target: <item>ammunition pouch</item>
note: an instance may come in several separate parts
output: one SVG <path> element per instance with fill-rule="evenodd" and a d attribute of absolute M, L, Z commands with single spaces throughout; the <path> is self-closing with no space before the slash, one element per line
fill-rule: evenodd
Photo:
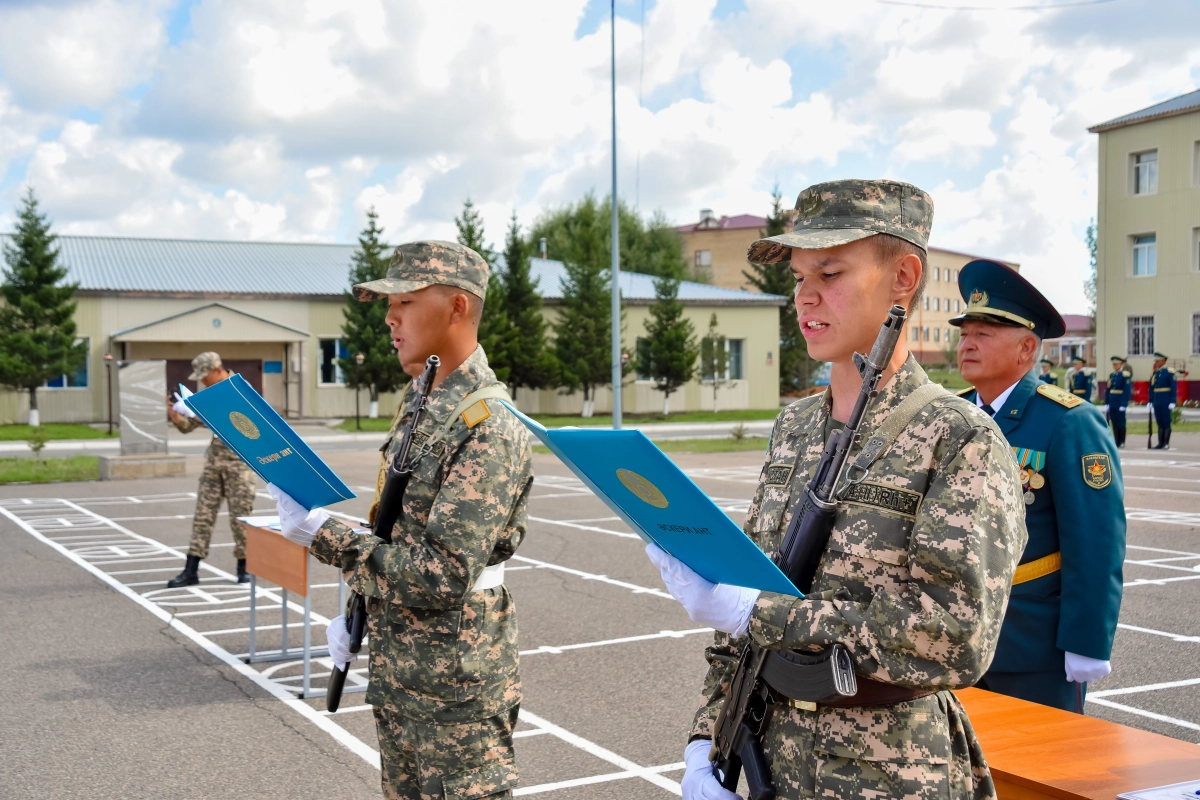
<path fill-rule="evenodd" d="M 765 661 L 761 675 L 762 679 L 770 688 L 775 701 L 795 707 L 815 710 L 817 706 L 835 708 L 881 706 L 917 699 L 932 694 L 931 690 L 893 685 L 855 676 L 849 652 L 839 643 L 815 653 L 797 651 L 772 651 Z"/>

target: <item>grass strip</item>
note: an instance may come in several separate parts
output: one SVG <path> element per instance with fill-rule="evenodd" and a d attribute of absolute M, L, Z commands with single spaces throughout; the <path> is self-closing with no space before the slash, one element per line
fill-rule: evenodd
<path fill-rule="evenodd" d="M 94 456 L 76 456 L 67 458 L 0 458 L 0 484 L 29 483 L 33 484 L 57 482 L 92 481 L 99 479 L 98 457 Z"/>
<path fill-rule="evenodd" d="M 764 437 L 747 437 L 741 440 L 735 440 L 731 438 L 715 439 L 699 439 L 667 440 L 655 441 L 656 445 L 664 452 L 671 453 L 713 453 L 754 451 L 765 452 L 767 447 L 768 439 Z M 533 449 L 535 453 L 547 454 L 551 452 L 548 448 L 536 444 Z"/>
<path fill-rule="evenodd" d="M 80 424 L 51 423 L 40 426 L 49 440 L 94 439 L 110 438 L 107 429 L 96 429 L 88 425 Z M 28 425 L 0 425 L 0 441 L 27 441 L 33 429 Z M 119 437 L 119 433 L 115 429 L 111 438 Z"/>
<path fill-rule="evenodd" d="M 742 409 L 716 412 L 706 411 L 682 412 L 665 416 L 661 414 L 623 414 L 623 421 L 628 424 L 671 423 L 731 423 L 767 420 L 775 420 L 780 409 Z M 531 415 L 546 427 L 585 426 L 612 426 L 612 415 L 598 415 L 588 418 L 572 415 Z M 350 432 L 384 432 L 389 431 L 391 420 L 380 417 L 376 419 L 361 418 L 358 428 L 354 419 L 346 419 L 336 428 Z"/>

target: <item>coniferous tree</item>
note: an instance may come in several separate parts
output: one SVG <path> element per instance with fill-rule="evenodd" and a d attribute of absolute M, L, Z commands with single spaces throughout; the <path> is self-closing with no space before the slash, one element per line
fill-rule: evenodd
<path fill-rule="evenodd" d="M 685 304 L 677 298 L 680 280 L 662 276 L 655 281 L 655 303 L 649 308 L 650 318 L 645 323 L 648 338 L 639 355 L 641 371 L 655 381 L 655 388 L 664 393 L 663 415 L 669 414 L 669 396 L 686 384 L 695 375 L 697 358 L 700 353 L 692 323 L 684 316 Z"/>
<path fill-rule="evenodd" d="M 542 314 L 542 299 L 538 291 L 538 281 L 531 276 L 531 266 L 526 244 L 522 239 L 520 226 L 514 210 L 506 239 L 505 254 L 505 266 L 502 280 L 504 309 L 507 320 L 512 326 L 512 352 L 520 356 L 511 361 L 508 382 L 515 401 L 519 388 L 541 389 L 553 386 L 557 378 L 557 365 L 553 350 L 549 348 L 546 335 L 546 321 Z"/>
<path fill-rule="evenodd" d="M 726 345 L 726 337 L 718 331 L 718 317 L 714 312 L 711 316 L 707 334 L 701 341 L 701 375 L 703 380 L 711 380 L 713 395 L 713 412 L 718 411 L 718 393 L 720 388 L 731 383 L 727 376 L 728 369 L 729 355 Z"/>
<path fill-rule="evenodd" d="M 468 197 L 464 203 L 461 217 L 455 217 L 458 243 L 475 250 L 489 265 L 489 281 L 478 332 L 478 340 L 487 357 L 489 365 L 501 382 L 507 383 L 511 370 L 512 361 L 516 354 L 512 346 L 512 329 L 504 309 L 504 286 L 495 268 L 495 254 L 486 243 L 483 219 Z"/>
<path fill-rule="evenodd" d="M 806 343 L 800 331 L 794 303 L 789 302 L 779 309 L 779 378 L 781 395 L 808 388 L 817 363 L 808 357 Z M 750 271 L 742 271 L 749 284 L 761 292 L 793 298 L 795 289 L 795 280 L 786 264 L 774 264 L 762 265 L 750 264 Z M 786 231 L 790 212 L 782 208 L 782 197 L 777 184 L 772 193 L 772 210 L 768 218 L 764 237 L 779 235 Z"/>
<path fill-rule="evenodd" d="M 347 291 L 343 311 L 342 344 L 348 354 L 338 360 L 346 385 L 356 391 L 367 389 L 370 394 L 369 418 L 378 418 L 378 400 L 381 393 L 394 391 L 409 381 L 398 360 L 386 319 L 389 307 L 386 297 L 362 303 Z M 387 245 L 380 240 L 384 230 L 377 226 L 378 215 L 373 206 L 367 211 L 368 224 L 359 235 L 359 246 L 352 255 L 349 277 L 351 285 L 386 278 L 388 266 Z M 363 365 L 358 365 L 356 357 L 359 353 L 364 356 Z"/>
<path fill-rule="evenodd" d="M 1093 218 L 1086 229 L 1085 240 L 1089 250 L 1089 276 L 1084 285 L 1084 291 L 1089 307 L 1089 315 L 1091 319 L 1091 330 L 1095 329 L 1097 290 L 1097 226 Z"/>
<path fill-rule="evenodd" d="M 37 391 L 50 379 L 75 373 L 84 363 L 88 354 L 86 342 L 76 342 L 76 333 L 74 293 L 79 284 L 64 284 L 68 269 L 57 262 L 56 238 L 46 217 L 39 213 L 36 197 L 31 186 L 20 204 L 15 232 L 4 244 L 4 258 L 7 268 L 3 270 L 0 291 L 5 303 L 0 309 L 0 384 L 16 390 L 29 392 L 30 404 L 29 425 L 40 425 Z"/>

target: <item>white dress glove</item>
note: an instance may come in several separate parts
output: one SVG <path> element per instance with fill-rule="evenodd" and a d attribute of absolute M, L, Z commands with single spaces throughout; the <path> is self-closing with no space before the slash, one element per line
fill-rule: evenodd
<path fill-rule="evenodd" d="M 760 594 L 759 590 L 709 582 L 684 564 L 655 545 L 651 544 L 645 549 L 651 561 L 660 571 L 663 580 L 670 594 L 683 605 L 690 618 L 695 622 L 735 636 L 746 635 L 754 604 Z"/>
<path fill-rule="evenodd" d="M 1174 403 L 1170 403 L 1168 407 L 1172 412 L 1176 407 L 1176 404 Z"/>
<path fill-rule="evenodd" d="M 280 520 L 282 534 L 290 541 L 305 547 L 311 546 L 316 534 L 330 516 L 324 509 L 318 508 L 307 510 L 274 484 L 267 484 L 268 492 L 277 500 L 277 510 Z"/>
<path fill-rule="evenodd" d="M 196 414 L 188 407 L 178 393 L 174 393 L 176 401 L 173 405 L 173 410 L 177 413 L 188 418 L 195 418 Z"/>
<path fill-rule="evenodd" d="M 708 754 L 711 748 L 711 741 L 706 739 L 698 739 L 688 744 L 685 753 L 686 772 L 681 782 L 683 800 L 741 800 L 739 795 L 722 787 L 714 774 L 712 763 L 708 760 Z"/>
<path fill-rule="evenodd" d="M 1124 412 L 1126 411 L 1126 407 L 1119 407 L 1119 411 Z"/>
<path fill-rule="evenodd" d="M 1072 653 L 1065 652 L 1065 671 L 1068 682 L 1086 683 L 1097 680 L 1106 676 L 1112 672 L 1110 661 L 1096 659 Z"/>
<path fill-rule="evenodd" d="M 340 615 L 331 619 L 326 629 L 329 655 L 339 669 L 344 670 L 348 668 L 350 664 L 358 658 L 358 654 L 352 654 L 349 650 L 350 634 L 348 630 L 345 615 Z"/>

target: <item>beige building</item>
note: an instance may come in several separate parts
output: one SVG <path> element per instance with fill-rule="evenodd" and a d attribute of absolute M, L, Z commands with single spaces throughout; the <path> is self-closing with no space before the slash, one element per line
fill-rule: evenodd
<path fill-rule="evenodd" d="M 42 422 L 98 422 L 108 419 L 106 354 L 117 360 L 165 359 L 169 386 L 189 382 L 190 359 L 199 352 L 213 349 L 286 417 L 328 418 L 354 416 L 356 394 L 346 387 L 337 359 L 348 355 L 340 340 L 352 245 L 228 242 L 59 236 L 60 262 L 68 267 L 68 281 L 78 282 L 77 335 L 88 342 L 89 359 L 76 374 L 53 379 L 38 394 Z M 699 336 L 703 335 L 714 312 L 728 341 L 730 373 L 719 388 L 719 408 L 778 408 L 777 311 L 784 298 L 685 282 L 678 293 Z M 653 280 L 646 275 L 622 275 L 627 350 L 633 351 L 654 297 Z M 521 408 L 539 413 L 579 413 L 583 398 L 546 390 L 519 394 Z M 539 278 L 547 318 L 554 320 L 563 270 L 560 262 L 534 259 L 534 274 Z M 663 396 L 648 382 L 631 377 L 623 392 L 626 412 L 661 412 Z M 712 408 L 711 382 L 695 380 L 671 397 L 672 411 Z M 0 425 L 28 420 L 28 395 L 0 389 Z M 611 407 L 611 392 L 599 391 L 595 408 L 602 413 Z M 391 416 L 396 397 L 380 397 L 380 414 Z M 365 415 L 370 397 L 361 392 L 361 409 Z"/>
<path fill-rule="evenodd" d="M 711 210 L 704 209 L 698 223 L 677 227 L 683 243 L 684 256 L 695 269 L 715 286 L 740 289 L 752 289 L 744 274 L 749 268 L 745 255 L 751 243 L 763 236 L 767 219 L 750 215 L 717 218 Z M 963 301 L 957 286 L 958 270 L 968 262 L 983 257 L 932 247 L 928 251 L 929 277 L 921 306 L 912 311 L 908 324 L 910 349 L 922 363 L 935 364 L 954 360 L 952 352 L 957 346 L 957 333 L 948 320 L 962 311 Z M 1019 264 L 1006 261 L 999 262 L 1018 270 Z"/>
<path fill-rule="evenodd" d="M 1099 188 L 1097 263 L 1097 344 L 1103 361 L 1113 355 L 1127 354 L 1136 384 L 1148 381 L 1154 351 L 1168 355 L 1170 365 L 1181 371 L 1200 363 L 1200 91 L 1193 92 L 1089 128 L 1099 135 Z M 1190 398 L 1200 397 L 1200 382 L 1193 380 L 1188 385 Z"/>

